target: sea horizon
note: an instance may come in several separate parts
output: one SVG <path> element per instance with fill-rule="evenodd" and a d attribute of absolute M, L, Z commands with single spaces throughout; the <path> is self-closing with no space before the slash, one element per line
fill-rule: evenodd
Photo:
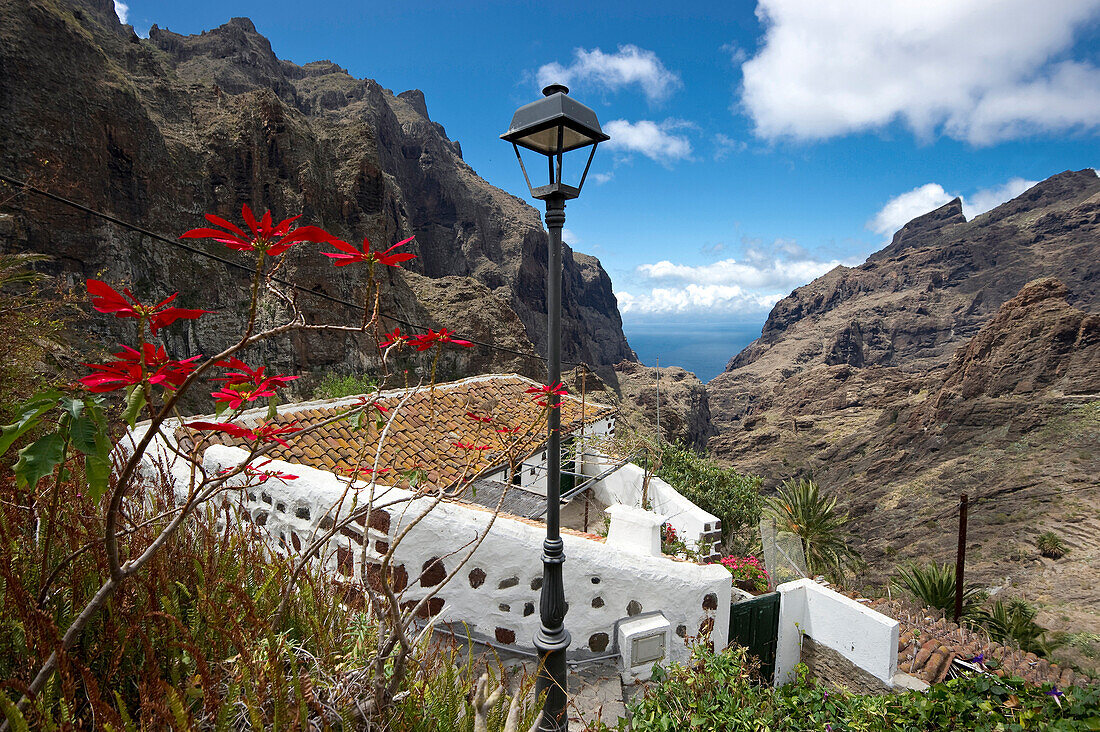
<path fill-rule="evenodd" d="M 628 341 L 642 363 L 648 366 L 668 366 L 679 366 L 694 373 L 701 381 L 706 382 L 723 372 L 729 360 L 759 336 L 766 317 L 756 321 L 710 322 L 701 319 L 669 321 L 624 321 L 623 328 Z"/>

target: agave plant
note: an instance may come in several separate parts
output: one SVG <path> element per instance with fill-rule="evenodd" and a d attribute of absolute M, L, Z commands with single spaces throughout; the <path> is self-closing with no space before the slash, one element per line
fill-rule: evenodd
<path fill-rule="evenodd" d="M 982 610 L 974 615 L 978 623 L 986 629 L 993 640 L 1001 642 L 1012 640 L 1019 644 L 1022 650 L 1041 656 L 1049 656 L 1052 651 L 1065 642 L 1060 638 L 1047 638 L 1046 629 L 1035 622 L 1037 610 L 1022 600 L 1015 599 L 1007 602 L 999 601 L 994 602 L 989 610 Z"/>
<path fill-rule="evenodd" d="M 939 565 L 933 563 L 924 567 L 912 564 L 899 570 L 899 576 L 892 580 L 895 586 L 908 592 L 927 606 L 947 612 L 953 612 L 956 598 L 956 571 L 953 565 L 946 563 Z M 963 591 L 962 616 L 969 617 L 980 613 L 980 604 L 985 598 L 984 592 L 978 587 L 973 585 L 964 585 Z"/>
<path fill-rule="evenodd" d="M 801 541 L 809 572 L 813 574 L 823 573 L 838 578 L 843 577 L 845 570 L 859 565 L 861 555 L 848 543 L 852 536 L 847 529 L 848 516 L 839 512 L 836 507 L 837 499 L 821 495 L 818 485 L 812 480 L 803 478 L 798 480 L 788 479 L 782 484 L 777 495 L 769 499 L 767 511 L 777 520 L 777 529 L 797 535 Z"/>
<path fill-rule="evenodd" d="M 1053 531 L 1046 531 L 1039 535 L 1037 539 L 1037 546 L 1042 556 L 1054 559 L 1058 559 L 1065 555 L 1068 550 L 1063 540 Z"/>
<path fill-rule="evenodd" d="M 34 253 L 15 253 L 13 254 L 0 254 L 0 288 L 13 284 L 33 282 L 43 276 L 39 273 L 29 268 L 35 263 L 49 260 L 50 256 Z"/>

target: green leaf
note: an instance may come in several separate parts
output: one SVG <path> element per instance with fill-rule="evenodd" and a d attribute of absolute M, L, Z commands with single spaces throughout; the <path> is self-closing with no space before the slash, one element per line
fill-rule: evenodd
<path fill-rule="evenodd" d="M 74 420 L 80 417 L 84 409 L 85 405 L 83 399 L 77 399 L 69 397 L 65 397 L 60 400 L 59 405 L 63 411 L 67 412 Z"/>
<path fill-rule="evenodd" d="M 102 458 L 98 455 L 93 454 L 85 456 L 85 475 L 87 480 L 88 494 L 94 503 L 98 503 L 108 486 L 112 467 L 109 459 Z"/>
<path fill-rule="evenodd" d="M 22 404 L 22 412 L 18 421 L 10 425 L 3 426 L 0 436 L 0 455 L 4 454 L 14 441 L 41 422 L 41 417 L 55 407 L 59 399 L 63 396 L 62 392 L 55 390 L 38 393 L 32 400 Z"/>
<path fill-rule="evenodd" d="M 272 396 L 268 398 L 268 406 L 266 418 L 269 421 L 276 419 L 278 415 L 277 408 L 279 401 L 278 396 Z"/>
<path fill-rule="evenodd" d="M 19 459 L 15 465 L 14 469 L 18 486 L 26 485 L 33 489 L 40 479 L 52 474 L 57 465 L 62 461 L 64 455 L 66 442 L 61 434 L 54 432 L 42 437 L 19 452 Z"/>
<path fill-rule="evenodd" d="M 92 419 L 86 414 L 79 414 L 69 419 L 69 438 L 73 447 L 85 455 L 97 453 L 96 436 L 97 429 Z"/>
<path fill-rule="evenodd" d="M 146 403 L 144 390 L 142 384 L 135 384 L 127 398 L 127 406 L 122 416 L 131 429 L 135 429 L 137 419 Z"/>
<path fill-rule="evenodd" d="M 29 732 L 29 726 L 25 718 L 18 709 L 17 705 L 10 700 L 4 692 L 0 691 L 0 708 L 10 727 L 15 732 Z"/>

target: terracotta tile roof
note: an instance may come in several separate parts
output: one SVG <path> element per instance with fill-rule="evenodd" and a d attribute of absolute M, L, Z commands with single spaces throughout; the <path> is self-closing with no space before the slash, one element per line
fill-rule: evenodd
<path fill-rule="evenodd" d="M 1037 685 L 1049 683 L 1063 687 L 1089 685 L 1090 679 L 1067 667 L 1061 667 L 1031 653 L 1026 653 L 1015 647 L 991 641 L 987 635 L 949 621 L 937 610 L 912 608 L 897 600 L 876 599 L 868 600 L 849 595 L 875 610 L 899 621 L 898 671 L 912 675 L 928 683 L 936 683 L 946 679 L 955 659 L 969 661 L 982 654 L 986 662 L 995 661 L 998 668 L 987 668 L 989 672 L 999 676 L 1015 676 Z"/>
<path fill-rule="evenodd" d="M 400 473 L 413 469 L 424 471 L 422 481 L 438 486 L 449 487 L 507 465 L 509 453 L 518 463 L 546 442 L 545 411 L 526 390 L 542 384 L 515 374 L 473 377 L 417 390 L 396 390 L 380 394 L 377 402 L 395 415 L 383 443 L 377 467 L 390 471 L 379 476 L 379 482 L 397 485 L 406 483 Z M 354 420 L 341 420 L 288 440 L 289 448 L 277 447 L 268 457 L 343 474 L 357 466 L 373 467 L 380 432 L 371 418 L 364 427 L 357 429 Z M 273 423 L 281 426 L 295 421 L 303 428 L 326 421 L 358 403 L 357 397 L 284 405 Z M 571 395 L 562 397 L 561 415 L 563 435 L 578 431 L 581 426 L 616 414 L 614 408 L 585 399 L 583 414 L 581 398 Z M 234 422 L 253 427 L 266 416 L 265 408 L 245 412 Z M 207 433 L 211 444 L 244 445 L 243 441 L 221 433 Z M 176 434 L 181 443 L 189 443 L 193 430 L 179 429 Z M 490 447 L 486 450 L 463 449 L 454 443 Z M 472 419 L 467 413 L 492 418 L 488 424 Z M 186 421 L 212 421 L 212 417 L 194 417 Z M 517 431 L 510 433 L 496 432 L 502 426 Z"/>

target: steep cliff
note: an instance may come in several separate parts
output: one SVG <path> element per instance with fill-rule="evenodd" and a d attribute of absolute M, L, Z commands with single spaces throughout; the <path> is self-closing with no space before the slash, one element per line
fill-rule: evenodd
<path fill-rule="evenodd" d="M 429 115 L 424 95 L 415 89 L 396 95 L 370 79 L 356 79 L 331 61 L 320 61 L 300 66 L 279 59 L 248 19 L 240 18 L 193 37 L 153 27 L 146 41 L 118 22 L 110 0 L 23 0 L 0 7 L 0 165 L 5 172 L 170 237 L 200 224 L 206 211 L 236 220 L 243 203 L 320 225 L 350 241 L 370 240 L 384 245 L 415 234 L 408 273 L 388 272 L 386 304 L 389 311 L 414 322 L 476 333 L 477 339 L 523 351 L 542 350 L 545 340 L 546 237 L 537 210 L 483 181 L 462 159 L 460 146 Z M 221 265 L 41 199 L 0 196 L 15 221 L 1 248 L 53 254 L 53 271 L 74 284 L 93 274 L 131 283 L 141 297 L 160 297 L 179 289 L 181 302 L 217 310 L 217 315 L 172 331 L 176 353 L 212 352 L 241 324 L 242 275 Z M 603 367 L 634 357 L 625 340 L 610 281 L 596 259 L 564 251 L 563 357 Z M 264 354 L 273 366 L 311 370 L 364 371 L 374 364 L 369 339 L 309 335 Z M 331 266 L 306 245 L 292 249 L 284 272 L 306 288 L 354 302 L 361 287 L 360 274 L 349 267 L 333 278 Z M 490 370 L 513 370 L 539 376 L 539 362 L 480 348 L 453 355 L 445 367 L 454 375 Z M 330 302 L 303 295 L 300 301 L 309 318 L 354 318 Z M 112 325 L 93 321 L 92 332 Z"/>

